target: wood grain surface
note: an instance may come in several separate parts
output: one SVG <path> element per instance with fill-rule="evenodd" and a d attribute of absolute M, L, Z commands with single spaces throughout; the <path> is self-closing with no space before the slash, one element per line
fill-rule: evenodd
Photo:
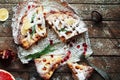
<path fill-rule="evenodd" d="M 116 45 L 118 45 L 118 40 L 120 43 L 120 0 L 65 0 L 69 3 L 75 8 L 78 13 L 82 18 L 85 21 L 86 25 L 89 29 L 89 35 L 91 43 L 91 46 L 94 52 L 91 57 L 89 57 L 90 62 L 92 63 L 99 68 L 105 71 L 111 76 L 112 80 L 120 80 L 120 48 L 117 48 Z M 7 49 L 12 49 L 16 54 L 17 52 L 17 45 L 14 43 L 12 35 L 11 26 L 13 13 L 12 8 L 13 7 L 19 2 L 24 1 L 22 0 L 0 0 L 0 8 L 7 8 L 9 12 L 9 16 L 8 20 L 4 22 L 0 22 L 0 50 Z M 28 80 L 42 80 L 37 73 L 33 62 L 29 63 L 31 64 L 24 65 L 20 62 L 18 58 L 16 58 L 16 61 L 15 61 L 10 65 L 7 67 L 0 66 L 0 68 L 5 69 L 11 72 L 17 79 Z M 71 73 L 67 66 L 60 66 L 59 69 L 56 70 L 51 79 L 52 80 L 73 80 Z M 91 12 L 93 11 L 97 11 L 102 15 L 103 19 L 103 21 L 102 22 L 98 24 L 94 24 L 91 18 Z M 98 73 L 94 71 L 94 72 L 90 79 L 88 80 L 103 80 L 98 74 Z"/>

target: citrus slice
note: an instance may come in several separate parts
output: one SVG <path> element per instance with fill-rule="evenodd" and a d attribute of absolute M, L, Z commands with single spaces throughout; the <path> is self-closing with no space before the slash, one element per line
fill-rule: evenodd
<path fill-rule="evenodd" d="M 0 21 L 4 21 L 8 19 L 9 13 L 7 9 L 3 8 L 1 8 L 0 11 Z"/>
<path fill-rule="evenodd" d="M 4 70 L 0 69 L 0 80 L 15 80 L 15 79 L 12 74 Z"/>

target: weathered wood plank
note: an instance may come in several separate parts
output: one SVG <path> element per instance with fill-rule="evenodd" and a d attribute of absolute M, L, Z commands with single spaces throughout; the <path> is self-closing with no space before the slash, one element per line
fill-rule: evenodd
<path fill-rule="evenodd" d="M 116 3 L 120 3 L 120 1 L 118 0 L 64 0 L 70 3 L 78 3 L 76 4 L 81 3 L 107 3 L 105 4 L 109 3 L 113 3 L 111 4 Z M 11 4 L 15 4 L 22 1 L 26 1 L 24 0 L 1 0 L 0 3 L 4 4 L 8 3 Z"/>
<path fill-rule="evenodd" d="M 92 55 L 116 55 L 120 56 L 120 49 L 116 48 L 114 44 L 112 43 L 116 43 L 116 40 L 114 39 L 103 39 L 95 38 L 91 38 L 91 44 L 94 54 Z M 1 51 L 3 49 L 11 49 L 16 52 L 16 48 L 17 48 L 16 44 L 14 42 L 12 37 L 0 37 L 0 45 L 1 43 L 0 47 Z M 118 39 L 119 40 L 120 42 L 120 39 Z"/>
<path fill-rule="evenodd" d="M 90 56 L 89 61 L 97 67 L 107 72 L 111 76 L 112 80 L 118 80 L 120 79 L 119 75 L 120 77 L 120 68 L 119 70 L 120 64 L 119 66 L 120 61 L 120 57 L 91 57 Z M 22 79 L 27 78 L 28 78 L 28 73 L 30 74 L 30 78 L 32 79 L 34 78 L 41 79 L 39 76 L 39 75 L 36 71 L 35 67 L 33 63 L 26 65 L 21 64 L 20 62 L 16 62 L 15 64 L 15 62 L 10 66 L 5 69 L 7 70 L 13 73 L 13 74 L 16 78 L 19 77 L 24 78 Z M 73 80 L 72 75 L 71 77 L 71 72 L 67 66 L 63 66 L 59 68 L 58 68 L 53 75 L 51 79 L 52 80 L 54 80 L 58 78 L 60 80 Z M 101 80 L 101 77 L 95 72 L 94 72 L 90 80 L 94 80 L 98 79 L 96 80 Z M 20 67 L 18 68 L 16 68 L 16 65 Z M 30 79 L 26 79 L 24 80 L 28 80 Z M 26 77 L 24 76 L 25 74 L 26 76 Z"/>
<path fill-rule="evenodd" d="M 91 42 L 92 48 L 94 52 L 94 54 L 89 59 L 91 63 L 92 63 L 99 68 L 109 73 L 112 79 L 113 80 L 120 80 L 120 68 L 119 70 L 120 64 L 120 49 L 116 48 L 114 44 L 113 43 L 117 44 L 117 40 L 113 38 L 118 38 L 119 42 L 120 40 L 120 24 L 119 26 L 120 21 L 120 17 L 119 12 L 120 12 L 120 8 L 119 3 L 120 5 L 120 0 L 65 0 L 68 1 L 73 6 L 77 9 L 79 15 L 83 17 L 83 20 L 85 20 L 85 22 L 89 29 L 89 31 Z M 12 15 L 13 15 L 12 7 L 16 5 L 19 1 L 24 1 L 22 0 L 0 0 L 0 8 L 2 8 L 3 7 L 8 9 L 10 13 L 9 19 L 5 22 L 0 22 L 0 50 L 7 49 L 12 49 L 16 54 L 17 52 L 17 46 L 14 42 L 12 37 L 11 24 Z M 9 71 L 16 77 L 14 78 L 22 78 L 25 80 L 41 80 L 38 73 L 37 73 L 33 62 L 27 65 L 23 65 L 19 60 L 17 60 L 7 67 L 2 67 L 0 64 L 0 67 Z M 73 80 L 72 76 L 71 78 L 71 73 L 68 67 L 64 66 L 65 67 L 60 67 L 54 74 L 51 79 L 52 80 Z M 95 10 L 101 13 L 103 17 L 103 22 L 97 25 L 93 24 L 91 21 L 91 13 L 94 9 Z M 102 80 L 100 76 L 95 72 L 91 78 L 90 80 Z M 111 32 L 113 33 L 115 34 L 111 34 Z"/>
<path fill-rule="evenodd" d="M 120 57 L 91 57 L 90 56 L 89 61 L 95 65 L 97 67 L 109 73 L 120 73 L 120 68 L 119 70 L 120 64 L 119 65 L 120 61 Z"/>
<path fill-rule="evenodd" d="M 118 12 L 119 10 L 120 12 L 120 6 L 116 5 L 97 5 L 91 4 L 93 5 L 89 4 L 70 4 L 74 7 L 72 8 L 75 8 L 78 13 L 83 19 L 87 20 L 91 20 L 91 12 L 93 11 L 97 11 L 103 16 L 103 20 L 120 20 L 120 16 Z"/>
<path fill-rule="evenodd" d="M 88 26 L 89 36 L 92 37 L 101 38 L 99 37 L 103 38 L 101 37 L 106 38 L 120 38 L 120 25 L 118 25 L 120 22 L 118 21 L 103 21 L 102 23 L 96 24 L 95 24 L 91 21 L 85 21 L 87 28 Z"/>
<path fill-rule="evenodd" d="M 98 24 L 93 24 L 93 22 L 91 21 L 85 21 L 86 25 L 89 29 L 88 32 L 89 30 L 89 36 L 93 38 L 93 37 L 96 38 L 120 38 L 120 25 L 118 25 L 120 22 L 120 21 L 103 21 L 102 23 Z M 2 23 L 1 21 L 0 26 L 0 37 L 12 37 L 11 23 L 13 23 L 11 21 L 7 21 Z"/>
<path fill-rule="evenodd" d="M 6 22 L 1 22 L 0 25 L 0 37 L 8 37 L 12 36 L 12 35 L 11 22 L 9 21 L 4 21 Z"/>
<path fill-rule="evenodd" d="M 116 21 L 117 19 L 117 21 L 120 20 L 120 14 L 119 16 L 120 6 L 118 5 L 96 5 L 92 4 L 94 5 L 88 4 L 72 4 L 70 5 L 74 6 L 74 7 L 77 11 L 79 16 L 80 15 L 83 19 L 84 20 L 91 20 L 91 12 L 95 10 L 99 12 L 100 12 L 103 17 L 103 20 L 107 21 L 106 20 L 108 21 L 111 20 L 109 21 L 114 20 Z M 12 7 L 16 5 L 14 4 L 0 4 L 0 8 L 2 8 L 3 7 L 8 9 L 10 14 L 9 18 L 11 21 L 13 13 L 12 8 Z"/>
<path fill-rule="evenodd" d="M 120 3 L 120 0 L 64 0 L 70 3 L 77 3 L 78 4 L 85 3 L 83 4 L 88 3 L 93 3 L 93 4 L 97 3 L 101 3 L 105 4 L 110 3 Z"/>
<path fill-rule="evenodd" d="M 55 76 L 52 76 L 55 78 L 52 78 L 52 80 L 74 80 L 72 77 L 71 73 L 55 73 Z M 96 73 L 91 74 L 93 75 L 87 80 L 104 80 L 101 76 Z M 109 73 L 109 74 L 111 78 L 111 80 L 120 80 L 120 73 Z M 61 74 L 63 75 L 60 75 Z M 57 76 L 57 77 L 56 78 L 56 76 Z M 71 77 L 70 78 L 70 76 L 71 76 Z M 61 78 L 62 78 L 63 79 L 61 79 Z"/>
<path fill-rule="evenodd" d="M 92 55 L 118 55 L 119 57 L 120 53 L 120 49 L 116 48 L 117 47 L 113 44 L 117 42 L 116 41 L 115 39 L 103 39 L 91 38 L 91 44 L 94 54 Z M 120 39 L 119 40 L 120 42 Z"/>
<path fill-rule="evenodd" d="M 111 78 L 111 80 L 120 80 L 120 73 L 109 73 L 109 74 Z M 95 72 L 90 78 L 89 80 L 104 80 L 100 75 Z"/>
<path fill-rule="evenodd" d="M 29 73 L 25 72 L 18 72 L 20 73 L 16 72 L 11 72 L 11 73 L 15 78 L 17 80 L 29 80 Z"/>
<path fill-rule="evenodd" d="M 92 57 L 93 56 L 89 57 L 89 59 L 88 60 L 97 67 L 109 73 L 120 73 L 120 68 L 119 70 L 120 64 L 119 65 L 120 62 L 120 57 L 108 57 L 106 56 L 102 57 L 98 56 L 100 57 L 94 57 L 96 56 Z M 10 65 L 7 67 L 3 67 L 1 68 L 9 71 L 12 72 L 36 72 L 36 70 L 35 66 L 33 62 L 30 62 L 30 64 L 26 64 L 26 65 L 21 63 L 20 61 L 15 61 L 17 62 L 14 62 Z M 63 66 L 61 66 L 54 72 L 57 73 L 62 73 L 60 72 L 65 73 L 70 73 L 71 72 L 69 68 L 68 69 L 67 65 Z"/>
<path fill-rule="evenodd" d="M 74 80 L 71 73 L 57 73 L 53 74 L 53 75 L 51 79 L 52 80 Z"/>
<path fill-rule="evenodd" d="M 89 59 L 88 60 L 97 67 L 109 73 L 116 73 L 114 72 L 119 73 L 120 73 L 120 70 L 118 68 L 120 67 L 119 62 L 120 64 L 120 57 L 89 57 Z M 65 65 L 66 66 L 63 66 L 57 69 L 56 73 L 63 72 L 67 73 L 71 72 L 69 68 Z"/>
<path fill-rule="evenodd" d="M 17 47 L 15 43 L 14 42 L 12 37 L 0 37 L 0 50 L 9 49 L 13 50 L 16 54 L 17 48 Z"/>
<path fill-rule="evenodd" d="M 120 70 L 118 68 L 120 67 L 119 62 L 120 62 L 120 58 L 119 57 L 115 58 L 117 57 L 91 57 L 89 60 L 96 66 L 101 69 L 105 71 L 109 74 L 112 79 L 113 80 L 119 80 L 120 79 L 119 75 L 120 77 Z M 62 74 L 62 79 L 65 80 L 67 80 L 63 78 L 68 78 L 69 80 L 73 80 L 73 78 L 69 78 L 71 75 L 71 73 L 65 72 L 62 73 L 58 72 L 60 73 L 56 72 L 55 74 L 56 75 L 52 77 L 56 78 L 57 75 L 58 79 L 61 75 L 59 74 Z M 89 80 L 104 80 L 101 78 L 102 77 L 98 75 L 98 73 L 94 72 L 92 76 L 91 76 Z M 63 70 L 66 71 L 66 69 Z"/>
<path fill-rule="evenodd" d="M 110 75 L 112 79 L 113 80 L 120 80 L 120 73 L 111 73 Z"/>
<path fill-rule="evenodd" d="M 40 76 L 39 78 L 39 74 L 37 73 L 30 72 L 30 78 L 25 78 L 29 76 L 27 74 L 29 73 L 22 72 L 24 73 L 19 73 L 11 72 L 15 77 L 15 78 L 27 80 L 43 80 Z M 74 80 L 71 73 L 54 73 L 50 80 Z M 94 72 L 90 78 L 87 80 L 103 80 L 101 76 L 95 72 Z M 110 76 L 112 80 L 120 80 L 120 73 L 109 73 Z M 25 75 L 24 76 L 24 74 L 25 74 Z"/>
<path fill-rule="evenodd" d="M 24 0 L 0 0 L 0 3 L 3 4 L 15 4 L 22 1 L 26 1 Z"/>

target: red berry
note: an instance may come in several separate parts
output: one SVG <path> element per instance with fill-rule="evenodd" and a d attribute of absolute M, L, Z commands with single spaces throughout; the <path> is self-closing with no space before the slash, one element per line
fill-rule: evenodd
<path fill-rule="evenodd" d="M 43 62 L 46 62 L 46 59 L 43 59 Z"/>
<path fill-rule="evenodd" d="M 36 7 L 34 6 L 36 5 L 32 5 L 32 8 Z"/>
<path fill-rule="evenodd" d="M 65 57 L 68 59 L 71 57 L 69 56 Z"/>
<path fill-rule="evenodd" d="M 87 48 L 84 48 L 85 53 L 87 50 Z"/>
<path fill-rule="evenodd" d="M 68 51 L 67 54 L 69 57 L 71 53 L 71 51 Z"/>
<path fill-rule="evenodd" d="M 78 50 L 80 47 L 80 45 L 77 45 Z"/>
<path fill-rule="evenodd" d="M 87 52 L 83 52 L 84 56 L 86 53 Z"/>
<path fill-rule="evenodd" d="M 83 43 L 83 47 L 87 47 L 87 44 L 85 43 Z"/>
<path fill-rule="evenodd" d="M 28 10 L 32 7 L 29 5 L 28 8 Z"/>
<path fill-rule="evenodd" d="M 51 46 L 52 44 L 53 46 L 53 40 L 49 40 Z"/>
<path fill-rule="evenodd" d="M 66 57 L 65 56 L 64 61 L 67 61 L 69 59 Z"/>

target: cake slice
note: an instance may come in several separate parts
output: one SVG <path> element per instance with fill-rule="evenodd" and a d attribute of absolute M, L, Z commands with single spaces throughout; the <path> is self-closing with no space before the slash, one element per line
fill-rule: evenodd
<path fill-rule="evenodd" d="M 71 69 L 73 76 L 74 80 L 85 80 L 90 77 L 92 72 L 93 72 L 93 68 L 89 66 L 77 64 L 78 63 L 67 63 L 68 67 Z"/>
<path fill-rule="evenodd" d="M 80 20 L 80 18 L 75 14 L 71 12 L 67 11 L 52 11 L 48 13 L 45 18 L 46 18 L 46 19 L 48 23 L 54 30 L 58 35 L 61 41 L 64 42 L 65 42 L 71 38 L 84 32 L 88 30 L 87 29 L 85 26 L 84 22 Z"/>
<path fill-rule="evenodd" d="M 58 67 L 60 64 L 62 60 L 62 58 L 59 54 L 59 56 L 52 55 L 49 55 L 45 56 L 41 56 L 41 57 L 34 60 L 35 62 L 36 67 L 37 71 L 41 77 L 45 80 L 49 80 L 54 72 Z"/>
<path fill-rule="evenodd" d="M 37 41 L 45 37 L 46 37 L 47 33 L 46 32 L 45 22 L 43 12 L 43 6 L 40 6 L 42 5 L 35 3 L 37 2 L 27 2 L 25 3 L 26 2 L 22 3 L 24 6 L 24 7 L 21 5 L 19 5 L 20 9 L 17 10 L 15 18 L 17 20 L 14 23 L 14 25 L 12 25 L 13 30 L 13 34 L 15 42 L 16 43 L 20 45 L 24 48 L 27 49 L 31 47 L 34 43 L 39 42 Z"/>

